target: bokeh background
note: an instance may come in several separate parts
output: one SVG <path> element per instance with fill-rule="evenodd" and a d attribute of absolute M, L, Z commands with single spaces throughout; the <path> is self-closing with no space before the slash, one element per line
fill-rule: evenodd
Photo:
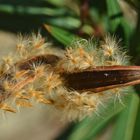
<path fill-rule="evenodd" d="M 140 64 L 140 0 L 13 0 L 0 0 L 0 56 L 1 58 L 11 52 L 16 45 L 17 37 L 17 33 L 28 34 L 40 31 L 45 38 L 54 45 L 63 49 L 73 40 L 78 37 L 85 38 L 89 38 L 94 37 L 100 40 L 105 35 L 109 33 L 116 36 L 117 38 L 122 40 L 121 44 L 131 57 L 131 64 L 136 65 Z M 128 90 L 129 94 L 126 100 L 124 99 L 125 106 L 119 104 L 110 103 L 107 108 L 102 111 L 100 116 L 87 118 L 80 122 L 68 122 L 61 120 L 61 116 L 52 110 L 49 110 L 46 106 L 38 105 L 32 109 L 21 109 L 20 113 L 14 114 L 9 113 L 3 114 L 1 111 L 0 120 L 0 140 L 77 140 L 139 140 L 140 136 L 139 132 L 140 126 L 140 112 L 139 97 L 140 87 L 137 86 Z"/>

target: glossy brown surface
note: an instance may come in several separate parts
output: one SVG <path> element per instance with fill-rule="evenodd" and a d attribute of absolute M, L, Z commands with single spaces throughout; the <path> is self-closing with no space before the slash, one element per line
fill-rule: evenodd
<path fill-rule="evenodd" d="M 86 70 L 81 72 L 69 73 L 62 73 L 62 77 L 63 77 L 65 82 L 65 86 L 71 89 L 78 90 L 87 90 L 95 92 L 98 92 L 106 90 L 111 89 L 118 87 L 127 86 L 138 84 L 140 83 L 140 67 L 138 66 L 106 66 L 102 67 L 97 67 L 91 70 Z"/>

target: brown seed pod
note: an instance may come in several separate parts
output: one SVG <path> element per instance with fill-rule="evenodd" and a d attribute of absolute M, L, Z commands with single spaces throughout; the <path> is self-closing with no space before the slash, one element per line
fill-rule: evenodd
<path fill-rule="evenodd" d="M 140 66 L 99 66 L 90 70 L 85 70 L 81 72 L 69 73 L 64 72 L 64 73 L 61 74 L 64 79 L 65 83 L 65 86 L 71 89 L 78 90 L 83 90 L 88 91 L 99 92 L 111 89 L 116 88 L 138 84 L 140 83 Z"/>
<path fill-rule="evenodd" d="M 4 60 L 1 66 L 0 81 L 0 109 L 5 111 L 16 112 L 12 107 L 12 103 L 9 107 L 11 101 L 16 106 L 27 107 L 31 107 L 34 100 L 39 103 L 43 103 L 53 107 L 60 111 L 61 111 L 62 115 L 70 120 L 80 119 L 85 117 L 93 112 L 98 113 L 99 107 L 102 103 L 107 103 L 109 99 L 114 99 L 117 97 L 121 103 L 121 97 L 124 95 L 122 91 L 122 87 L 127 86 L 135 85 L 140 83 L 140 66 L 124 66 L 128 61 L 127 57 L 126 52 L 121 49 L 113 38 L 107 37 L 102 45 L 96 46 L 90 42 L 84 39 L 75 42 L 65 50 L 58 51 L 52 49 L 47 51 L 47 44 L 40 34 L 27 38 L 20 37 L 17 47 L 17 54 L 9 58 Z"/>
<path fill-rule="evenodd" d="M 53 55 L 49 54 L 50 55 L 46 54 L 45 55 L 41 55 L 32 57 L 23 61 L 17 63 L 16 65 L 19 69 L 23 70 L 27 70 L 32 69 L 32 64 L 37 64 L 38 63 L 42 65 L 49 65 L 53 66 L 61 59 L 57 56 L 52 54 Z"/>

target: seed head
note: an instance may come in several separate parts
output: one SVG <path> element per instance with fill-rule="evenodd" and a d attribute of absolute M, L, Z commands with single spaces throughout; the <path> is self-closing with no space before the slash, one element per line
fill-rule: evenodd
<path fill-rule="evenodd" d="M 91 42 L 83 39 L 73 43 L 65 50 L 60 51 L 53 49 L 47 53 L 47 44 L 39 32 L 38 34 L 33 34 L 29 36 L 22 37 L 21 33 L 18 37 L 17 45 L 16 47 L 17 53 L 16 57 L 12 57 L 4 58 L 1 66 L 0 81 L 1 98 L 0 101 L 0 109 L 11 112 L 15 112 L 16 111 L 5 102 L 11 99 L 17 108 L 22 107 L 33 107 L 33 100 L 38 103 L 42 103 L 47 105 L 51 108 L 55 109 L 60 112 L 61 116 L 69 120 L 80 120 L 93 113 L 98 114 L 100 106 L 108 101 L 111 97 L 115 98 L 117 94 L 119 101 L 122 94 L 118 87 L 114 86 L 113 90 L 110 85 L 107 85 L 109 81 L 113 80 L 108 78 L 112 73 L 107 72 L 114 67 L 110 67 L 105 74 L 103 67 L 107 66 L 120 65 L 124 65 L 127 60 L 126 52 L 124 52 L 115 40 L 109 36 L 105 37 L 104 42 L 97 44 Z M 105 77 L 107 81 L 103 80 L 106 83 L 100 83 Z M 92 70 L 96 75 L 91 76 L 93 74 Z M 111 90 L 105 91 L 105 89 L 111 89 Z M 104 84 L 105 85 L 109 86 L 104 88 Z M 95 77 L 95 81 L 91 78 Z M 117 81 L 118 86 L 120 83 Z M 96 76 L 98 76 L 97 80 Z"/>

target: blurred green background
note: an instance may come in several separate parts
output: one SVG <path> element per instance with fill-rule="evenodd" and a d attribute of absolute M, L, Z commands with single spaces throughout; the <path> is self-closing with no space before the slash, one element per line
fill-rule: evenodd
<path fill-rule="evenodd" d="M 131 57 L 131 64 L 136 65 L 140 64 L 140 0 L 0 0 L 0 46 L 1 56 L 6 53 L 5 50 L 9 51 L 13 47 L 15 46 L 16 38 L 16 34 L 20 32 L 21 33 L 26 34 L 40 30 L 42 35 L 56 46 L 64 49 L 71 41 L 78 37 L 85 38 L 89 38 L 94 37 L 99 39 L 108 33 L 122 39 L 121 43 Z M 140 126 L 140 114 L 139 95 L 140 89 L 138 85 L 137 87 L 128 89 L 129 95 L 124 99 L 125 107 L 119 103 L 109 103 L 108 107 L 100 112 L 101 116 L 94 116 L 86 119 L 80 122 L 69 123 L 67 122 L 63 123 L 59 122 L 60 116 L 58 116 L 54 113 L 47 110 L 46 105 L 42 108 L 32 110 L 24 110 L 16 116 L 8 117 L 5 124 L 5 120 L 1 119 L 0 132 L 0 140 L 12 140 L 10 139 L 19 140 L 84 140 L 139 140 L 140 136 L 139 132 Z"/>

